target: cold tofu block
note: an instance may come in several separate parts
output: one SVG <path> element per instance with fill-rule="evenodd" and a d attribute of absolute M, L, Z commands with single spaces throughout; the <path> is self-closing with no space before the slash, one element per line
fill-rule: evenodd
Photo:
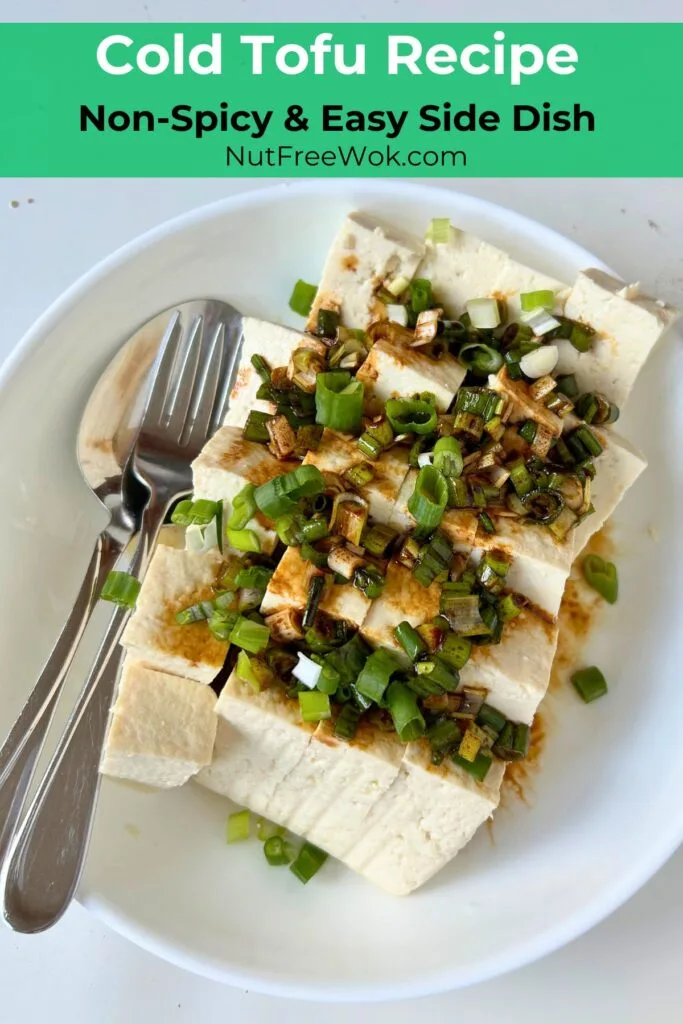
<path fill-rule="evenodd" d="M 204 498 L 227 503 L 227 514 L 231 510 L 234 499 L 247 484 L 258 486 L 279 475 L 295 469 L 298 463 L 280 461 L 273 457 L 264 445 L 244 440 L 241 429 L 234 427 L 223 427 L 210 439 L 192 465 L 195 498 Z M 258 534 L 263 553 L 271 553 L 277 543 L 277 536 L 270 522 L 258 512 L 247 527 Z"/>
<path fill-rule="evenodd" d="M 374 647 L 382 646 L 393 650 L 405 658 L 403 649 L 394 637 L 393 630 L 403 619 L 415 627 L 438 615 L 441 586 L 434 584 L 427 588 L 423 587 L 413 576 L 410 570 L 391 560 L 387 566 L 386 581 L 381 596 L 374 600 L 360 628 L 361 635 Z"/>
<path fill-rule="evenodd" d="M 476 515 L 467 510 L 447 509 L 442 518 L 439 528 L 449 539 L 456 550 L 469 550 L 474 543 L 478 527 L 478 521 Z M 416 469 L 411 469 L 406 476 L 388 520 L 388 525 L 400 532 L 407 532 L 415 528 L 416 522 L 408 509 L 408 502 L 414 491 L 418 473 Z"/>
<path fill-rule="evenodd" d="M 281 783 L 301 760 L 315 730 L 315 724 L 302 722 L 298 702 L 287 697 L 284 688 L 276 684 L 257 693 L 233 671 L 216 703 L 218 727 L 212 763 L 198 774 L 197 781 L 206 788 L 225 796 L 259 814 L 265 815 L 273 795 Z"/>
<path fill-rule="evenodd" d="M 430 279 L 436 300 L 449 316 L 454 317 L 464 312 L 467 300 L 483 297 L 496 297 L 506 301 L 509 319 L 515 319 L 520 309 L 519 293 L 548 289 L 553 291 L 557 298 L 556 308 L 560 311 L 569 290 L 568 286 L 546 274 L 540 273 L 518 262 L 502 250 L 462 230 L 451 228 L 451 237 L 448 243 L 428 244 L 424 258 L 417 271 L 417 276 Z"/>
<path fill-rule="evenodd" d="M 403 398 L 424 392 L 431 392 L 435 397 L 437 407 L 440 412 L 447 412 L 466 374 L 466 368 L 454 357 L 446 354 L 437 359 L 426 354 L 418 348 L 397 345 L 387 340 L 379 340 L 373 346 L 368 356 L 357 372 L 357 378 L 365 383 L 366 404 L 372 412 L 375 407 L 383 406 L 389 398 Z"/>
<path fill-rule="evenodd" d="M 184 625 L 176 623 L 176 613 L 198 602 L 214 598 L 223 563 L 217 550 L 197 553 L 159 545 L 153 555 L 139 594 L 135 610 L 124 631 L 121 643 L 133 655 L 153 668 L 204 683 L 211 683 L 222 667 L 228 650 L 228 644 L 213 638 L 205 621 Z"/>
<path fill-rule="evenodd" d="M 310 578 L 319 571 L 313 565 L 302 558 L 297 547 L 288 547 L 268 585 L 261 607 L 262 615 L 269 615 L 290 607 L 302 612 L 307 604 Z M 351 584 L 334 584 L 330 573 L 328 580 L 318 609 L 336 619 L 342 619 L 357 627 L 363 622 L 371 602 L 360 590 Z"/>
<path fill-rule="evenodd" d="M 182 785 L 203 767 L 210 764 L 216 731 L 215 694 L 209 687 L 200 686 L 194 681 L 152 670 L 140 662 L 127 658 L 124 665 L 116 699 L 111 712 L 109 727 L 100 768 L 102 774 L 159 788 L 170 788 Z"/>
<path fill-rule="evenodd" d="M 612 514 L 630 486 L 636 481 L 647 465 L 644 456 L 613 429 L 602 430 L 591 426 L 592 431 L 603 446 L 603 453 L 595 459 L 596 477 L 592 484 L 591 499 L 596 511 L 574 530 L 574 554 L 578 554 L 585 546 L 592 535 L 598 531 Z"/>
<path fill-rule="evenodd" d="M 505 396 L 512 405 L 510 422 L 519 422 L 530 419 L 542 425 L 555 437 L 559 436 L 563 429 L 563 421 L 542 403 L 535 400 L 530 393 L 529 385 L 523 380 L 514 381 L 509 378 L 507 370 L 504 366 L 496 375 L 490 375 L 488 379 L 489 387 Z"/>
<path fill-rule="evenodd" d="M 288 365 L 291 353 L 299 346 L 306 337 L 299 332 L 280 325 L 246 316 L 243 321 L 243 338 L 240 361 L 236 379 L 230 398 L 229 408 L 224 421 L 225 426 L 243 427 L 250 411 L 254 410 L 274 413 L 276 409 L 272 403 L 255 398 L 262 382 L 252 364 L 251 359 L 253 355 L 261 355 L 272 369 Z"/>
<path fill-rule="evenodd" d="M 395 895 L 406 895 L 421 886 L 446 865 L 470 840 L 476 831 L 491 815 L 497 806 L 504 765 L 494 761 L 483 783 L 478 783 L 448 760 L 435 767 L 431 762 L 431 750 L 426 740 L 408 744 L 397 779 L 366 818 L 362 838 L 342 857 L 345 863 L 375 884 Z"/>
<path fill-rule="evenodd" d="M 571 531 L 564 541 L 557 539 L 547 527 L 532 524 L 523 519 L 500 516 L 493 516 L 496 533 L 490 534 L 479 528 L 474 545 L 474 554 L 477 559 L 487 551 L 498 549 L 511 557 L 512 563 L 505 580 L 506 588 L 526 597 L 534 606 L 552 618 L 557 616 L 574 555 L 574 535 Z"/>
<path fill-rule="evenodd" d="M 501 642 L 496 645 L 473 646 L 470 658 L 460 672 L 460 685 L 484 687 L 489 691 L 488 702 L 514 721 L 530 723 L 547 689 L 558 638 L 558 625 L 549 621 L 529 608 L 525 608 L 520 614 L 505 625 Z"/>
<path fill-rule="evenodd" d="M 349 469 L 362 463 L 370 463 L 375 476 L 367 485 L 355 489 L 368 503 L 369 517 L 379 523 L 387 524 L 392 515 L 401 487 L 408 473 L 408 450 L 404 447 L 396 446 L 383 454 L 375 461 L 370 462 L 359 449 L 355 438 L 324 428 L 319 449 L 308 451 L 303 463 L 317 466 L 323 472 L 329 472 L 342 476 Z"/>
<path fill-rule="evenodd" d="M 413 276 L 424 251 L 424 246 L 420 240 L 393 230 L 389 231 L 371 219 L 359 213 L 353 213 L 345 220 L 329 251 L 307 325 L 308 330 L 315 331 L 318 311 L 322 307 L 339 309 L 342 323 L 345 327 L 365 329 L 373 320 L 386 318 L 386 307 L 376 296 L 380 288 L 405 282 L 399 291 L 403 291 Z"/>
<path fill-rule="evenodd" d="M 330 720 L 320 723 L 296 768 L 281 782 L 268 804 L 267 815 L 337 857 L 359 838 L 365 817 L 396 777 L 405 747 L 395 734 L 387 734 L 367 723 L 361 723 L 355 739 L 349 743 L 334 737 L 334 724 Z"/>
<path fill-rule="evenodd" d="M 600 391 L 620 407 L 624 405 L 639 373 L 655 344 L 680 314 L 680 310 L 640 293 L 637 285 L 628 285 L 600 270 L 588 269 L 579 274 L 566 302 L 565 312 L 568 317 L 589 324 L 598 332 L 591 351 L 581 354 L 567 341 L 561 341 L 558 373 L 575 373 L 580 391 Z"/>

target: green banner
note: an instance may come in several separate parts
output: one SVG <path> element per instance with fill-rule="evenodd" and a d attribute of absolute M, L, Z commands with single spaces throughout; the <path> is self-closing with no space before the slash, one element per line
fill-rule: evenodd
<path fill-rule="evenodd" d="M 681 127 L 683 24 L 3 24 L 0 28 L 0 174 L 4 176 L 380 176 L 443 177 L 476 176 L 677 176 L 683 174 L 683 135 Z"/>

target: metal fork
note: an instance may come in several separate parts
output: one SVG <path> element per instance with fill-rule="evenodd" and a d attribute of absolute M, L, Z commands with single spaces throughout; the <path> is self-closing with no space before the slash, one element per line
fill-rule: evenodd
<path fill-rule="evenodd" d="M 116 610 L 64 733 L 11 848 L 4 873 L 4 915 L 8 924 L 19 932 L 40 932 L 58 921 L 73 898 L 83 869 L 99 787 L 98 767 L 123 653 L 118 643 L 129 613 L 124 607 Z M 132 461 L 132 470 L 150 491 L 150 500 L 144 511 L 138 545 L 128 570 L 139 577 L 143 576 L 159 531 L 173 503 L 191 490 L 191 462 L 221 422 L 227 405 L 239 347 L 240 316 L 230 305 L 216 302 L 197 303 L 196 316 L 168 335 L 154 386 L 150 391 Z"/>

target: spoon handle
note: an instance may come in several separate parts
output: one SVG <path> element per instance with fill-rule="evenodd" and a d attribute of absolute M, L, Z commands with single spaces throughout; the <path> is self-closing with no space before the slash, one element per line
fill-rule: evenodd
<path fill-rule="evenodd" d="M 98 539 L 73 607 L 45 665 L 15 723 L 0 749 L 0 865 L 4 859 L 22 809 L 40 753 L 61 693 L 62 686 L 91 615 L 99 588 L 116 556 L 107 543 L 104 533 Z"/>
<path fill-rule="evenodd" d="M 6 922 L 16 931 L 31 933 L 43 931 L 58 921 L 73 898 L 81 875 L 89 840 L 99 788 L 99 765 L 123 651 L 118 644 L 129 613 L 128 608 L 116 608 L 103 640 L 60 741 L 28 811 L 10 848 L 5 875 L 4 914 Z M 152 501 L 144 511 L 138 544 L 129 569 L 132 574 L 142 578 L 170 501 L 161 505 Z"/>

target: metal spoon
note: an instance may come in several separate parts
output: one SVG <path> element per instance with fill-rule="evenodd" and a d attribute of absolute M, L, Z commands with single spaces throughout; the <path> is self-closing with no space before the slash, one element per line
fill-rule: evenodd
<path fill-rule="evenodd" d="M 174 309 L 157 315 L 140 328 L 111 361 L 97 383 L 81 419 L 77 442 L 77 456 L 85 481 L 109 514 L 109 523 L 97 539 L 85 576 L 69 616 L 33 689 L 0 750 L 0 864 L 4 859 L 16 827 L 65 679 L 103 583 L 109 572 L 137 529 L 147 494 L 124 469 L 133 447 L 136 435 L 136 413 L 147 374 Z"/>

